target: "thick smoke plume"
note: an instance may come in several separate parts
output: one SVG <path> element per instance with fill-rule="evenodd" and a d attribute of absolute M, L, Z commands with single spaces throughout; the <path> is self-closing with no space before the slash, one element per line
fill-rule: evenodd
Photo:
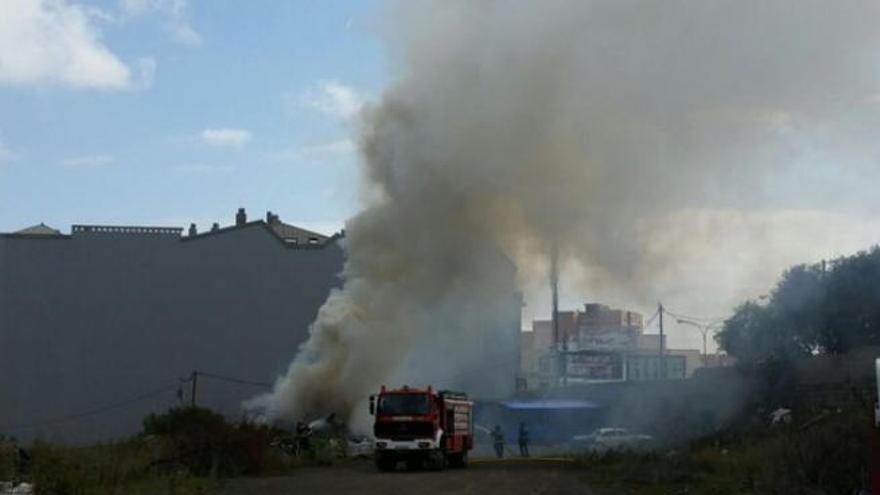
<path fill-rule="evenodd" d="M 401 2 L 389 7 L 383 27 L 398 78 L 379 100 L 363 112 L 360 140 L 365 174 L 377 199 L 347 224 L 345 284 L 325 302 L 306 342 L 266 402 L 275 415 L 292 418 L 332 411 L 344 415 L 393 375 L 414 383 L 462 381 L 460 374 L 494 361 L 483 331 L 498 326 L 498 315 L 509 311 L 516 288 L 546 283 L 546 256 L 554 243 L 588 294 L 622 297 L 643 305 L 694 280 L 687 259 L 725 228 L 725 214 L 742 219 L 771 208 L 785 207 L 791 175 L 821 150 L 844 149 L 852 162 L 875 151 L 851 136 L 865 132 L 863 110 L 878 90 L 878 3 L 871 1 L 830 2 L 813 0 L 737 1 L 572 0 L 543 2 L 515 1 Z M 760 264 L 761 238 L 737 240 L 754 254 L 746 271 Z M 716 287 L 718 293 L 742 290 L 751 280 L 738 280 L 734 287 Z M 791 208 L 822 208 L 826 205 L 807 202 Z M 658 279 L 678 285 L 661 289 Z M 684 269 L 671 279 L 670 266 Z"/>

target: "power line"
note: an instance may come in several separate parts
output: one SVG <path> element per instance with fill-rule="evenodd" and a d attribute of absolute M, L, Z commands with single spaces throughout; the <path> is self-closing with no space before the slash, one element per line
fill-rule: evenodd
<path fill-rule="evenodd" d="M 650 327 L 650 326 L 658 316 L 659 314 L 659 309 L 655 310 L 654 314 L 645 322 L 644 326 L 645 328 Z"/>
<path fill-rule="evenodd" d="M 202 371 L 197 371 L 197 375 L 205 377 L 236 384 L 259 387 L 272 388 L 273 383 L 252 381 L 238 378 L 221 375 Z"/>
<path fill-rule="evenodd" d="M 719 322 L 719 323 L 725 320 L 725 317 L 701 317 L 689 315 L 678 313 L 671 311 L 667 308 L 664 308 L 665 312 L 674 317 L 680 319 L 694 320 L 698 322 L 706 322 L 709 324 Z"/>
<path fill-rule="evenodd" d="M 52 419 L 31 423 L 4 426 L 0 426 L 0 431 L 7 431 L 29 429 L 63 423 L 73 421 L 100 414 L 112 410 L 120 408 L 178 389 L 179 385 L 175 384 L 173 385 L 154 390 L 134 397 L 88 410 Z"/>
<path fill-rule="evenodd" d="M 0 426 L 0 431 L 9 431 L 30 429 L 70 422 L 97 415 L 155 397 L 171 391 L 180 392 L 180 386 L 185 383 L 194 382 L 195 375 L 241 385 L 271 388 L 271 383 L 253 381 L 201 371 L 197 371 L 189 377 L 178 379 L 178 383 L 157 389 L 126 399 L 65 416 L 35 422 Z"/>
<path fill-rule="evenodd" d="M 265 382 L 259 382 L 207 372 L 195 370 L 193 370 L 188 381 L 192 383 L 190 400 L 192 408 L 196 406 L 197 384 L 200 376 L 239 385 L 264 388 L 272 388 L 272 384 Z"/>

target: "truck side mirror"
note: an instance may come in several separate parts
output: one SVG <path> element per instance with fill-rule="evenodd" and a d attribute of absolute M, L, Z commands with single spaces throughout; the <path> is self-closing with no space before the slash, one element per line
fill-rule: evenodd
<path fill-rule="evenodd" d="M 369 396 L 369 412 L 370 416 L 375 414 L 375 397 L 376 396 L 373 395 Z"/>

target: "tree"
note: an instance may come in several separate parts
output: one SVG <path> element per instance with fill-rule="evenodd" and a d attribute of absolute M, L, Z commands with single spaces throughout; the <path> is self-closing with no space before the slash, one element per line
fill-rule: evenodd
<path fill-rule="evenodd" d="M 744 368 L 752 368 L 769 361 L 780 363 L 787 363 L 795 356 L 804 355 L 806 351 L 798 338 L 794 338 L 791 332 L 791 326 L 781 322 L 776 309 L 770 305 L 765 306 L 752 301 L 747 301 L 736 308 L 733 316 L 725 322 L 724 328 L 715 336 L 719 346 L 729 354 L 737 358 L 738 363 Z"/>
<path fill-rule="evenodd" d="M 870 251 L 834 260 L 830 264 L 798 265 L 785 271 L 765 306 L 753 301 L 747 301 L 736 308 L 732 317 L 726 321 L 723 328 L 716 336 L 719 346 L 739 361 L 742 366 L 751 367 L 767 359 L 783 364 L 793 357 L 812 354 L 841 354 L 858 347 L 880 344 L 880 248 L 874 247 Z"/>

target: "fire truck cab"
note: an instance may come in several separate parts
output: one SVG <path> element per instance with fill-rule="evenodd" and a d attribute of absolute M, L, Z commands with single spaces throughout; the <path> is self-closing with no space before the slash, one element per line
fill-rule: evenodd
<path fill-rule="evenodd" d="M 426 390 L 406 387 L 391 390 L 383 386 L 378 396 L 371 396 L 369 404 L 370 414 L 374 415 L 375 458 L 378 469 L 384 471 L 394 470 L 400 461 L 404 461 L 409 469 L 416 469 L 423 466 L 435 470 L 443 469 L 448 465 L 452 467 L 467 467 L 468 451 L 473 448 L 473 404 L 464 393 L 448 391 L 435 391 L 429 386 Z"/>

